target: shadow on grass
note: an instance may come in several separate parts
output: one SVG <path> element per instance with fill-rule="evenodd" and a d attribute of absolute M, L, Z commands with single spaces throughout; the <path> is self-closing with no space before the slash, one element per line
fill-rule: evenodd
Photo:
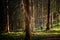
<path fill-rule="evenodd" d="M 39 35 L 35 34 L 32 34 L 33 40 L 60 40 L 60 34 L 53 34 L 51 32 L 54 32 L 52 31 L 44 31 L 41 35 L 41 32 L 39 32 Z M 18 32 L 14 32 L 12 33 L 6 33 L 0 34 L 0 40 L 25 40 L 25 33 Z M 51 33 L 51 34 L 46 34 L 49 33 Z M 45 34 L 43 33 L 47 33 Z M 58 31 L 58 33 L 59 33 L 59 32 Z"/>
<path fill-rule="evenodd" d="M 24 37 L 25 34 L 21 33 L 17 32 L 19 33 L 13 32 L 15 33 L 6 33 L 0 34 L 0 40 L 24 40 L 25 35 Z"/>

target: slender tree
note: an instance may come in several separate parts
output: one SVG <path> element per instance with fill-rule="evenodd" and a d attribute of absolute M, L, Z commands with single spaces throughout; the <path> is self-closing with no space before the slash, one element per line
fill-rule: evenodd
<path fill-rule="evenodd" d="M 6 6 L 7 18 L 7 26 L 6 29 L 7 27 L 7 32 L 10 32 L 9 23 L 9 11 L 8 0 L 6 0 L 6 5 L 8 6 Z"/>
<path fill-rule="evenodd" d="M 52 5 L 56 2 L 53 0 L 51 0 L 50 4 L 51 6 L 50 7 L 51 11 L 50 9 L 51 14 L 50 12 L 51 16 L 50 14 L 51 18 L 50 16 L 51 20 L 51 29 L 53 26 L 53 12 L 55 11 L 52 10 L 54 5 Z"/>
<path fill-rule="evenodd" d="M 42 25 L 41 30 L 44 24 L 43 23 L 44 18 L 43 20 L 43 11 L 44 13 L 43 6 L 43 0 L 42 1 L 42 15 L 41 13 L 42 21 Z"/>
<path fill-rule="evenodd" d="M 56 5 L 57 17 L 57 25 L 59 25 L 59 13 L 60 15 L 59 10 L 59 3 L 60 1 L 58 0 L 56 0 Z"/>
<path fill-rule="evenodd" d="M 34 23 L 35 19 L 34 15 L 35 17 L 34 12 L 34 0 L 31 0 L 31 29 L 33 32 L 35 25 L 35 21 Z"/>
<path fill-rule="evenodd" d="M 21 0 L 21 16 L 22 14 L 21 18 L 22 16 L 21 22 L 21 26 L 24 31 L 25 29 L 25 10 L 23 0 Z"/>
<path fill-rule="evenodd" d="M 48 8 L 47 19 L 47 26 L 46 30 L 49 30 L 50 29 L 49 25 L 49 21 L 50 11 L 50 0 L 48 0 Z"/>

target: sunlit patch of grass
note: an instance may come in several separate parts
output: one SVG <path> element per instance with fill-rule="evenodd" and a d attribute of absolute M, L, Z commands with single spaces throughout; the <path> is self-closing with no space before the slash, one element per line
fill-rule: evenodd
<path fill-rule="evenodd" d="M 2 35 L 6 35 L 13 36 L 18 36 L 25 35 L 25 32 L 12 32 L 8 33 L 2 33 Z"/>
<path fill-rule="evenodd" d="M 53 30 L 60 31 L 60 28 L 54 28 L 50 29 Z"/>
<path fill-rule="evenodd" d="M 25 32 L 11 32 L 9 33 L 2 33 L 0 36 L 1 39 L 2 37 L 2 40 L 24 40 L 25 36 Z"/>
<path fill-rule="evenodd" d="M 43 38 L 41 40 L 44 38 L 44 39 L 50 37 L 55 37 L 60 35 L 60 33 L 56 32 L 58 31 L 48 30 L 50 31 L 42 31 L 36 32 L 32 32 L 32 37 L 37 40 L 41 38 Z M 6 40 L 24 40 L 25 38 L 25 32 L 12 32 L 8 33 L 3 33 L 2 36 L 0 36 L 1 37 L 6 39 L 4 40 L 8 39 Z M 59 32 L 60 32 L 60 31 L 59 30 Z"/>
<path fill-rule="evenodd" d="M 31 33 L 34 35 L 49 35 L 56 34 L 60 34 L 60 33 L 54 32 L 56 33 L 46 32 L 41 32 L 37 33 Z"/>
<path fill-rule="evenodd" d="M 40 31 L 31 33 L 34 35 L 60 35 L 60 30 L 56 29 L 58 30 L 49 29 L 51 30 Z M 59 27 L 59 29 L 60 29 L 60 28 Z"/>

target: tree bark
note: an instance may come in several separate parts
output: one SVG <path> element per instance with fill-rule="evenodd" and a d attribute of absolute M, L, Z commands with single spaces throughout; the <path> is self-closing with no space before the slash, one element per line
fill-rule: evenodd
<path fill-rule="evenodd" d="M 22 15 L 21 18 L 22 16 L 21 22 L 21 26 L 24 31 L 25 29 L 25 10 L 23 0 L 21 0 L 21 12 L 22 10 L 21 15 Z"/>
<path fill-rule="evenodd" d="M 49 22 L 50 10 L 50 0 L 48 0 L 48 8 L 47 19 L 47 26 L 46 30 L 47 30 L 51 29 L 49 27 Z"/>
<path fill-rule="evenodd" d="M 31 31 L 33 31 L 35 26 L 35 21 L 34 23 L 35 19 L 34 15 L 35 17 L 34 12 L 34 0 L 31 0 Z"/>
<path fill-rule="evenodd" d="M 59 3 L 60 1 L 58 0 L 56 0 L 56 4 L 57 8 L 56 6 L 57 16 L 57 25 L 59 25 L 59 13 L 60 15 L 59 10 Z"/>
<path fill-rule="evenodd" d="M 25 40 L 32 40 L 31 35 L 32 37 L 31 32 L 31 24 L 30 26 L 31 20 L 31 15 L 29 5 L 30 7 L 30 1 L 32 0 L 24 0 L 25 4 L 25 8 L 26 12 L 25 17 L 26 21 L 25 19 L 26 25 L 26 30 L 25 28 L 26 32 Z"/>

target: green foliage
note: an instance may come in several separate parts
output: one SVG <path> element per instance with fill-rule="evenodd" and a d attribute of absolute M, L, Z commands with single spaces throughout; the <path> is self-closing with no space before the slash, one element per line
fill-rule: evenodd
<path fill-rule="evenodd" d="M 58 24 L 57 24 L 52 27 L 54 28 L 60 28 L 60 25 Z"/>
<path fill-rule="evenodd" d="M 9 33 L 4 33 L 0 35 L 1 40 L 24 40 L 25 34 L 26 33 L 20 32 L 13 32 Z"/>
<path fill-rule="evenodd" d="M 44 31 L 36 32 L 32 32 L 32 36 L 34 40 L 47 40 L 48 37 L 49 39 L 58 37 L 60 34 L 59 35 L 60 31 L 48 30 L 50 31 Z M 6 33 L 0 34 L 0 40 L 24 40 L 25 38 L 25 32 L 12 32 L 10 33 Z M 54 35 L 54 33 L 55 33 L 55 34 Z"/>

